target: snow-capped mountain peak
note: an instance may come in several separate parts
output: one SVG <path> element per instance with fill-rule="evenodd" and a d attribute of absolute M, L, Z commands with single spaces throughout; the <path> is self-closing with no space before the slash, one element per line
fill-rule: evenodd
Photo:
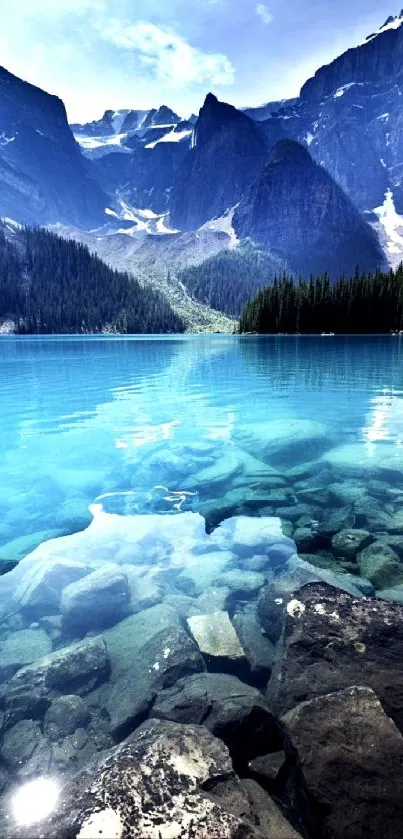
<path fill-rule="evenodd" d="M 398 15 L 394 16 L 389 16 L 385 22 L 375 33 L 371 33 L 365 40 L 363 43 L 367 43 L 375 38 L 379 35 L 389 30 L 394 30 L 399 29 L 403 22 L 403 8 Z"/>

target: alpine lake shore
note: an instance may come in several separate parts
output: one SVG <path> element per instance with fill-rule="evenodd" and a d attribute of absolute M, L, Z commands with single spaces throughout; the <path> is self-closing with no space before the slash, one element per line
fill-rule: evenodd
<path fill-rule="evenodd" d="M 235 445 L 200 443 L 188 446 L 185 454 L 160 447 L 159 461 L 172 471 L 176 455 L 188 493 L 176 514 L 123 515 L 94 504 L 92 524 L 80 532 L 43 543 L 0 578 L 0 777 L 1 803 L 0 834 L 5 837 L 137 839 L 317 839 L 396 838 L 403 818 L 403 447 L 384 442 L 363 460 L 361 443 L 339 444 L 321 423 L 305 420 L 271 421 L 238 431 Z M 55 779 L 62 789 L 52 812 L 34 823 L 15 820 L 15 794 L 21 785 L 39 778 Z M 193 510 L 191 493 L 198 493 L 198 508 Z"/>

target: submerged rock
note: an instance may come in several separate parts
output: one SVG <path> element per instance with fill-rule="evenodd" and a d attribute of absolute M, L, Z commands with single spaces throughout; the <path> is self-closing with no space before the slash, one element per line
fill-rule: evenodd
<path fill-rule="evenodd" d="M 254 811 L 250 799 L 234 772 L 227 747 L 202 726 L 187 726 L 152 720 L 143 725 L 129 740 L 111 750 L 106 756 L 78 774 L 64 786 L 60 800 L 51 816 L 41 823 L 18 828 L 10 824 L 9 836 L 31 839 L 67 839 L 103 836 L 109 839 L 129 839 L 134 836 L 143 839 L 193 839 L 197 836 L 218 839 L 263 839 L 264 834 L 253 825 Z"/>
<path fill-rule="evenodd" d="M 64 737 L 74 733 L 76 729 L 85 726 L 89 722 L 90 716 L 88 709 L 82 697 L 74 694 L 59 697 L 53 700 L 45 715 L 44 721 L 45 731 L 50 727 L 56 727 L 58 736 Z"/>
<path fill-rule="evenodd" d="M 255 758 L 250 762 L 249 766 L 252 773 L 256 776 L 272 783 L 276 781 L 280 772 L 285 765 L 287 757 L 285 753 L 282 749 L 281 751 L 275 752 Z"/>
<path fill-rule="evenodd" d="M 373 584 L 376 589 L 385 589 L 403 583 L 403 563 L 401 563 L 399 557 L 391 547 L 383 542 L 377 541 L 367 547 L 357 556 L 357 560 L 362 576 L 367 577 Z"/>
<path fill-rule="evenodd" d="M 378 695 L 386 711 L 395 721 L 399 728 L 403 728 L 403 671 L 401 665 L 403 658 L 403 608 L 395 603 L 361 597 L 357 598 L 324 583 L 312 583 L 295 592 L 287 602 L 283 646 L 273 670 L 267 693 L 275 708 L 282 713 L 302 702 L 358 683 L 372 688 Z"/>
<path fill-rule="evenodd" d="M 2 758 L 9 768 L 16 769 L 24 765 L 31 757 L 41 739 L 41 729 L 39 723 L 30 719 L 24 719 L 15 724 L 14 726 L 4 733 L 3 740 L 0 752 Z"/>
<path fill-rule="evenodd" d="M 61 593 L 66 586 L 80 579 L 90 572 L 90 568 L 83 563 L 70 559 L 46 557 L 32 564 L 23 575 L 14 594 L 14 598 L 21 609 L 26 610 L 33 616 L 41 617 L 45 614 L 53 614 L 58 611 Z"/>
<path fill-rule="evenodd" d="M 252 676 L 257 683 L 266 685 L 271 672 L 274 656 L 274 646 L 269 639 L 263 633 L 262 628 L 258 622 L 252 614 L 242 612 L 238 612 L 233 617 L 232 621 L 248 660 Z"/>
<path fill-rule="evenodd" d="M 263 695 L 257 689 L 245 684 L 233 675 L 205 673 L 181 679 L 172 687 L 160 693 L 150 713 L 154 717 L 184 723 L 194 723 L 203 724 L 216 736 L 223 740 L 229 748 L 232 757 L 244 762 L 268 748 L 276 748 L 281 741 L 276 721 Z"/>
<path fill-rule="evenodd" d="M 332 538 L 332 547 L 336 556 L 339 557 L 354 560 L 357 554 L 362 550 L 368 546 L 373 539 L 369 531 L 356 529 L 346 529 L 339 532 Z"/>
<path fill-rule="evenodd" d="M 105 643 L 101 636 L 81 642 L 56 652 L 18 671 L 6 686 L 5 697 L 6 724 L 9 726 L 24 718 L 41 718 L 44 714 L 54 698 L 67 693 L 85 695 L 109 677 L 109 662 Z"/>
<path fill-rule="evenodd" d="M 52 643 L 48 634 L 38 626 L 37 628 L 22 630 L 12 633 L 4 641 L 0 643 L 0 679 L 1 681 L 11 678 L 19 668 L 45 656 L 51 652 L 52 648 Z"/>
<path fill-rule="evenodd" d="M 403 738 L 391 719 L 387 717 L 375 693 L 368 688 L 354 686 L 339 692 L 328 694 L 298 705 L 283 717 L 287 740 L 292 756 L 296 751 L 301 779 L 309 795 L 300 796 L 308 810 L 306 814 L 310 823 L 315 820 L 318 826 L 316 833 L 334 839 L 349 837 L 356 839 L 395 839 L 403 818 Z"/>
<path fill-rule="evenodd" d="M 62 594 L 60 608 L 66 628 L 78 635 L 92 629 L 100 629 L 118 622 L 127 615 L 130 601 L 130 591 L 127 577 L 118 566 L 108 564 L 89 574 L 84 578 L 72 583 L 64 588 Z"/>
<path fill-rule="evenodd" d="M 203 656 L 210 667 L 223 671 L 232 671 L 245 665 L 247 661 L 245 653 L 227 612 L 216 612 L 204 615 L 197 615 L 187 619 L 188 626 Z"/>
<path fill-rule="evenodd" d="M 243 429 L 236 429 L 236 441 L 255 456 L 257 451 L 265 461 L 266 459 L 275 466 L 284 465 L 288 467 L 294 464 L 311 460 L 324 452 L 330 445 L 324 426 L 320 423 L 308 420 L 289 419 L 285 420 L 273 420 L 259 423 L 249 424 Z"/>

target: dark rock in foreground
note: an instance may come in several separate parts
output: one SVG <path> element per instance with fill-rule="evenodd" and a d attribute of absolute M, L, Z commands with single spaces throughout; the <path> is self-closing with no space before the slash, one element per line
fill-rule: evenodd
<path fill-rule="evenodd" d="M 279 713 L 283 713 L 303 701 L 357 684 L 361 684 L 372 688 L 379 697 L 386 711 L 394 720 L 399 728 L 403 729 L 403 607 L 395 603 L 365 598 L 356 598 L 325 583 L 311 583 L 298 590 L 287 604 L 281 661 L 276 663 L 268 689 L 268 695 Z"/>
<path fill-rule="evenodd" d="M 93 764 L 80 773 L 64 787 L 61 799 L 53 815 L 39 825 L 16 830 L 11 824 L 9 836 L 48 839 L 71 839 L 100 836 L 119 839 L 153 839 L 159 836 L 177 839 L 263 839 L 264 833 L 259 828 L 259 819 L 247 790 L 235 775 L 227 748 L 203 727 L 178 725 L 173 723 L 151 720 L 143 725 L 130 739 L 113 749 L 98 764 Z M 286 836 L 284 817 L 277 811 L 277 820 L 284 832 L 278 832 L 274 823 L 275 835 Z M 295 833 L 289 825 L 289 837 Z"/>
<path fill-rule="evenodd" d="M 403 820 L 403 738 L 391 719 L 387 716 L 373 691 L 364 687 L 352 687 L 343 691 L 326 695 L 301 704 L 286 714 L 283 719 L 290 752 L 297 752 L 297 762 L 301 777 L 300 782 L 306 786 L 309 797 L 305 797 L 305 807 L 311 806 L 313 812 L 307 816 L 311 822 L 316 819 L 319 830 L 313 834 L 333 839 L 397 839 Z"/>
<path fill-rule="evenodd" d="M 281 746 L 281 739 L 276 721 L 263 695 L 256 689 L 243 683 L 232 675 L 207 673 L 195 675 L 180 680 L 172 687 L 160 693 L 153 707 L 151 716 L 183 723 L 192 723 L 203 724 L 216 736 L 221 738 L 230 750 L 232 757 L 244 762 L 268 749 L 274 750 Z"/>

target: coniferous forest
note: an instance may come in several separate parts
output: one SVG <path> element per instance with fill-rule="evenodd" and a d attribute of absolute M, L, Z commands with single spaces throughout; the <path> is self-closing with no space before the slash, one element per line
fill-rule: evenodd
<path fill-rule="evenodd" d="M 240 332 L 269 333 L 318 333 L 322 332 L 349 333 L 384 333 L 403 330 L 403 265 L 395 271 L 361 275 L 357 272 L 352 278 L 344 278 L 332 285 L 327 275 L 305 282 L 286 277 L 276 279 L 272 285 L 264 288 L 246 304 L 240 319 Z"/>
<path fill-rule="evenodd" d="M 10 239 L 0 229 L 0 318 L 9 317 L 15 322 L 16 331 L 20 333 L 87 333 L 107 331 L 125 333 L 143 333 L 180 332 L 184 330 L 183 322 L 174 312 L 166 298 L 157 291 L 142 287 L 135 278 L 112 269 L 93 254 L 84 245 L 69 241 L 41 228 L 22 228 Z"/>

